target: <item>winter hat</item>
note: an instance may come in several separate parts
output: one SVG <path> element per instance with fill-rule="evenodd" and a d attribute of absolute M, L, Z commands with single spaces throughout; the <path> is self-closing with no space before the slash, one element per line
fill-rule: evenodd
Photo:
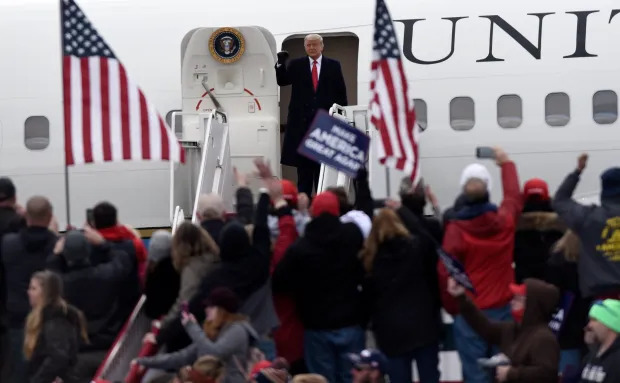
<path fill-rule="evenodd" d="M 298 190 L 297 188 L 291 181 L 287 180 L 282 180 L 281 182 L 283 197 L 286 201 L 296 206 L 298 201 Z"/>
<path fill-rule="evenodd" d="M 342 223 L 348 223 L 352 222 L 360 229 L 365 239 L 367 239 L 370 233 L 372 225 L 372 221 L 364 212 L 357 210 L 352 210 L 339 218 Z"/>
<path fill-rule="evenodd" d="M 366 349 L 357 354 L 348 354 L 349 359 L 353 365 L 357 368 L 369 367 L 375 370 L 379 370 L 381 374 L 387 374 L 388 366 L 388 361 L 385 355 L 379 351 L 375 350 Z"/>
<path fill-rule="evenodd" d="M 218 287 L 213 289 L 206 300 L 205 303 L 207 307 L 219 307 L 231 313 L 236 313 L 239 309 L 240 304 L 239 300 L 237 296 L 233 291 L 228 288 L 224 287 Z"/>
<path fill-rule="evenodd" d="M 76 230 L 68 232 L 65 236 L 65 240 L 63 252 L 63 256 L 70 267 L 85 261 L 89 260 L 91 248 L 83 232 Z"/>
<path fill-rule="evenodd" d="M 492 179 L 488 169 L 484 166 L 478 163 L 474 163 L 467 166 L 463 171 L 461 176 L 460 185 L 462 189 L 470 179 L 479 179 L 485 183 L 488 191 L 490 193 L 492 189 Z"/>
<path fill-rule="evenodd" d="M 310 212 L 312 217 L 317 217 L 322 214 L 325 213 L 338 217 L 340 212 L 340 206 L 338 198 L 334 193 L 330 192 L 324 192 L 315 196 L 315 197 L 310 208 Z"/>
<path fill-rule="evenodd" d="M 3 202 L 10 199 L 15 197 L 16 195 L 16 189 L 11 179 L 6 177 L 1 177 L 0 180 L 0 202 Z"/>
<path fill-rule="evenodd" d="M 610 329 L 616 332 L 616 333 L 620 333 L 620 301 L 612 299 L 607 299 L 603 301 L 596 301 L 592 306 L 589 312 L 589 317 L 594 319 L 598 321 Z"/>
<path fill-rule="evenodd" d="M 602 191 L 601 196 L 604 198 L 614 197 L 620 195 L 620 168 L 616 167 L 608 169 L 601 175 L 602 187 Z"/>
<path fill-rule="evenodd" d="M 525 184 L 523 193 L 526 199 L 528 199 L 531 197 L 536 196 L 540 199 L 545 201 L 549 200 L 549 192 L 547 183 L 543 180 L 538 178 L 528 180 Z"/>
<path fill-rule="evenodd" d="M 237 222 L 231 222 L 224 227 L 220 235 L 220 257 L 223 262 L 234 262 L 244 258 L 250 254 L 251 248 L 250 238 L 244 226 Z"/>
<path fill-rule="evenodd" d="M 152 234 L 151 238 L 149 242 L 148 257 L 148 261 L 156 263 L 167 257 L 171 255 L 172 234 L 165 230 L 158 230 Z"/>

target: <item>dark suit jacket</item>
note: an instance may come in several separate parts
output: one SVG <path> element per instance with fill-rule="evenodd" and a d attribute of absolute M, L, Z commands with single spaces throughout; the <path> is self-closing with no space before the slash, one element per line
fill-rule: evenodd
<path fill-rule="evenodd" d="M 313 88 L 309 58 L 307 56 L 292 60 L 286 65 L 276 66 L 276 74 L 278 86 L 292 85 L 292 92 L 288 112 L 288 121 L 282 149 L 281 164 L 291 166 L 298 166 L 309 160 L 298 154 L 297 150 L 309 127 L 318 109 L 328 110 L 335 103 L 343 106 L 347 105 L 346 88 L 340 63 L 336 60 L 323 56 L 320 71 L 318 88 L 316 94 Z"/>

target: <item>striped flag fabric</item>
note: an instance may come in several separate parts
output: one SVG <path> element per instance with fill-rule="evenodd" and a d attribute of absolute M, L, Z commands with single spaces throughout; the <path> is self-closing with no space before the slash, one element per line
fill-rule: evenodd
<path fill-rule="evenodd" d="M 416 127 L 416 119 L 413 100 L 408 97 L 408 87 L 394 26 L 384 0 L 377 0 L 373 42 L 373 60 L 371 66 L 371 98 L 369 103 L 370 125 L 378 130 L 380 138 L 377 142 L 380 162 L 385 166 L 403 171 L 410 176 L 416 185 L 420 177 L 419 164 L 419 152 L 418 137 L 420 129 Z"/>
<path fill-rule="evenodd" d="M 176 138 L 154 106 L 148 101 L 138 85 L 129 78 L 124 67 L 104 40 L 98 33 L 74 0 L 60 0 L 61 8 L 63 91 L 64 99 L 65 151 L 67 165 L 123 161 L 128 160 L 162 160 L 185 163 L 184 151 Z"/>

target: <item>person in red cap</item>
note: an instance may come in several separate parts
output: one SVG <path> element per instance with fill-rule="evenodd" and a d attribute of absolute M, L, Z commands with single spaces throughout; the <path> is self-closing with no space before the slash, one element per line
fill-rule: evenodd
<path fill-rule="evenodd" d="M 307 226 L 305 234 L 289 247 L 282 260 L 275 269 L 273 276 L 273 292 L 289 294 L 295 300 L 300 318 L 305 329 L 304 336 L 304 350 L 307 366 L 310 372 L 322 375 L 330 382 L 351 382 L 350 366 L 342 362 L 348 354 L 361 351 L 364 346 L 362 299 L 361 287 L 364 273 L 358 254 L 363 245 L 363 236 L 361 231 L 354 223 L 342 223 L 339 218 L 340 208 L 337 196 L 330 192 L 323 192 L 315 197 L 310 209 L 312 220 Z"/>
<path fill-rule="evenodd" d="M 448 279 L 448 292 L 458 300 L 461 315 L 473 330 L 490 344 L 498 347 L 502 354 L 490 359 L 479 360 L 479 365 L 483 368 L 495 367 L 495 377 L 498 382 L 525 383 L 558 383 L 558 366 L 560 350 L 556 337 L 548 325 L 559 301 L 559 292 L 556 287 L 537 279 L 526 279 L 523 284 L 510 284 L 509 289 L 513 295 L 511 302 L 511 311 L 514 321 L 490 321 L 465 293 L 464 287 L 459 285 L 453 278 Z"/>
<path fill-rule="evenodd" d="M 311 218 L 308 211 L 309 199 L 305 193 L 298 193 L 297 188 L 290 180 L 281 180 L 282 194 L 283 199 L 291 210 L 297 232 L 299 236 L 303 235 L 306 226 Z M 268 219 L 268 223 L 271 234 L 272 241 L 276 239 L 279 235 L 279 216 L 276 214 L 271 214 Z"/>
<path fill-rule="evenodd" d="M 518 222 L 515 237 L 514 259 L 515 265 L 515 280 L 520 283 L 527 278 L 545 279 L 546 274 L 546 265 L 552 251 L 552 247 L 562 236 L 565 230 L 565 226 L 552 208 L 547 183 L 541 179 L 536 178 L 528 180 L 525 184 L 523 192 L 524 206 Z"/>

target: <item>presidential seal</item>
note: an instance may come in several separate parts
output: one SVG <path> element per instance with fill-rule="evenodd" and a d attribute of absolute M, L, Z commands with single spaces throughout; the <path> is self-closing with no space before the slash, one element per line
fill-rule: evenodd
<path fill-rule="evenodd" d="M 240 31 L 234 28 L 226 28 L 218 28 L 211 36 L 209 42 L 209 50 L 214 59 L 225 64 L 233 63 L 239 60 L 242 56 L 245 50 L 245 41 L 243 36 Z"/>

